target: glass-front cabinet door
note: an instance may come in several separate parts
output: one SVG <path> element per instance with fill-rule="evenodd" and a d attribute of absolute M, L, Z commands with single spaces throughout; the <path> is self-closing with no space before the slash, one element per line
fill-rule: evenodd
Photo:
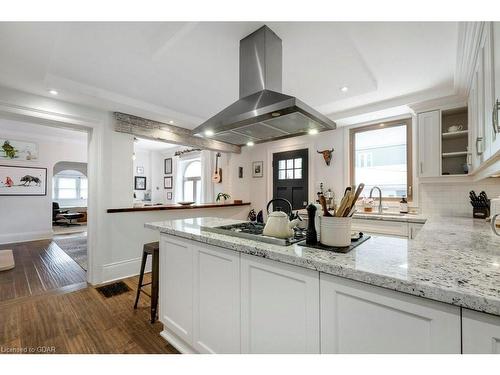
<path fill-rule="evenodd" d="M 492 41 L 491 41 L 493 60 L 493 76 L 494 88 L 493 103 L 491 111 L 492 115 L 492 120 L 491 124 L 493 132 L 493 137 L 491 145 L 491 156 L 500 150 L 500 112 L 499 114 L 500 106 L 500 22 L 492 22 Z"/>

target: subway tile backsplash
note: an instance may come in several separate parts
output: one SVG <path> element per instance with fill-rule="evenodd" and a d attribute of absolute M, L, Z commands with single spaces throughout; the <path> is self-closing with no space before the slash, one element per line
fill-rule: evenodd
<path fill-rule="evenodd" d="M 495 198 L 500 196 L 500 178 L 491 178 L 475 183 L 447 183 L 437 184 L 433 183 L 427 184 L 420 184 L 419 188 L 420 190 L 420 212 L 424 215 L 453 216 L 468 217 L 472 217 L 472 208 L 469 198 L 469 191 L 474 190 L 477 194 L 484 190 L 490 199 Z"/>

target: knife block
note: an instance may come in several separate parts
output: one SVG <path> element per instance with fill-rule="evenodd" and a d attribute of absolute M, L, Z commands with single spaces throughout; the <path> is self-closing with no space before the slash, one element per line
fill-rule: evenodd
<path fill-rule="evenodd" d="M 473 218 L 484 219 L 488 218 L 490 215 L 490 211 L 488 207 L 473 207 Z"/>

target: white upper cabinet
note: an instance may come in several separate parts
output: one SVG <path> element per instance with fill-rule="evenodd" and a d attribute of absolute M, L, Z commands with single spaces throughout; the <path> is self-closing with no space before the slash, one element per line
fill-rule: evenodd
<path fill-rule="evenodd" d="M 440 111 L 438 110 L 418 114 L 418 163 L 417 167 L 419 177 L 436 177 L 440 176 L 441 152 L 440 142 L 441 140 L 441 126 Z"/>
<path fill-rule="evenodd" d="M 500 99 L 500 22 L 493 22 L 491 26 L 491 40 L 490 42 L 493 68 L 492 66 L 493 103 L 488 111 L 492 114 L 492 117 L 500 118 L 500 113 L 498 113 L 498 108 L 494 109 L 495 105 Z M 495 126 L 491 123 L 492 134 L 491 149 L 490 154 L 492 155 L 500 150 L 500 121 Z"/>

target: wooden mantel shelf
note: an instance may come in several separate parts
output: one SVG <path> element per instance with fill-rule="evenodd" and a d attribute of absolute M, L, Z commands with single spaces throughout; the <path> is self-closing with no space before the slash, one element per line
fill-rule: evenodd
<path fill-rule="evenodd" d="M 185 206 L 177 204 L 165 205 L 157 205 L 141 207 L 116 208 L 108 209 L 106 213 L 134 212 L 137 211 L 157 211 L 164 210 L 195 209 L 218 208 L 230 207 L 241 206 L 246 206 L 252 204 L 249 202 L 237 203 L 231 202 L 229 203 L 214 203 L 194 204 L 189 206 Z"/>

